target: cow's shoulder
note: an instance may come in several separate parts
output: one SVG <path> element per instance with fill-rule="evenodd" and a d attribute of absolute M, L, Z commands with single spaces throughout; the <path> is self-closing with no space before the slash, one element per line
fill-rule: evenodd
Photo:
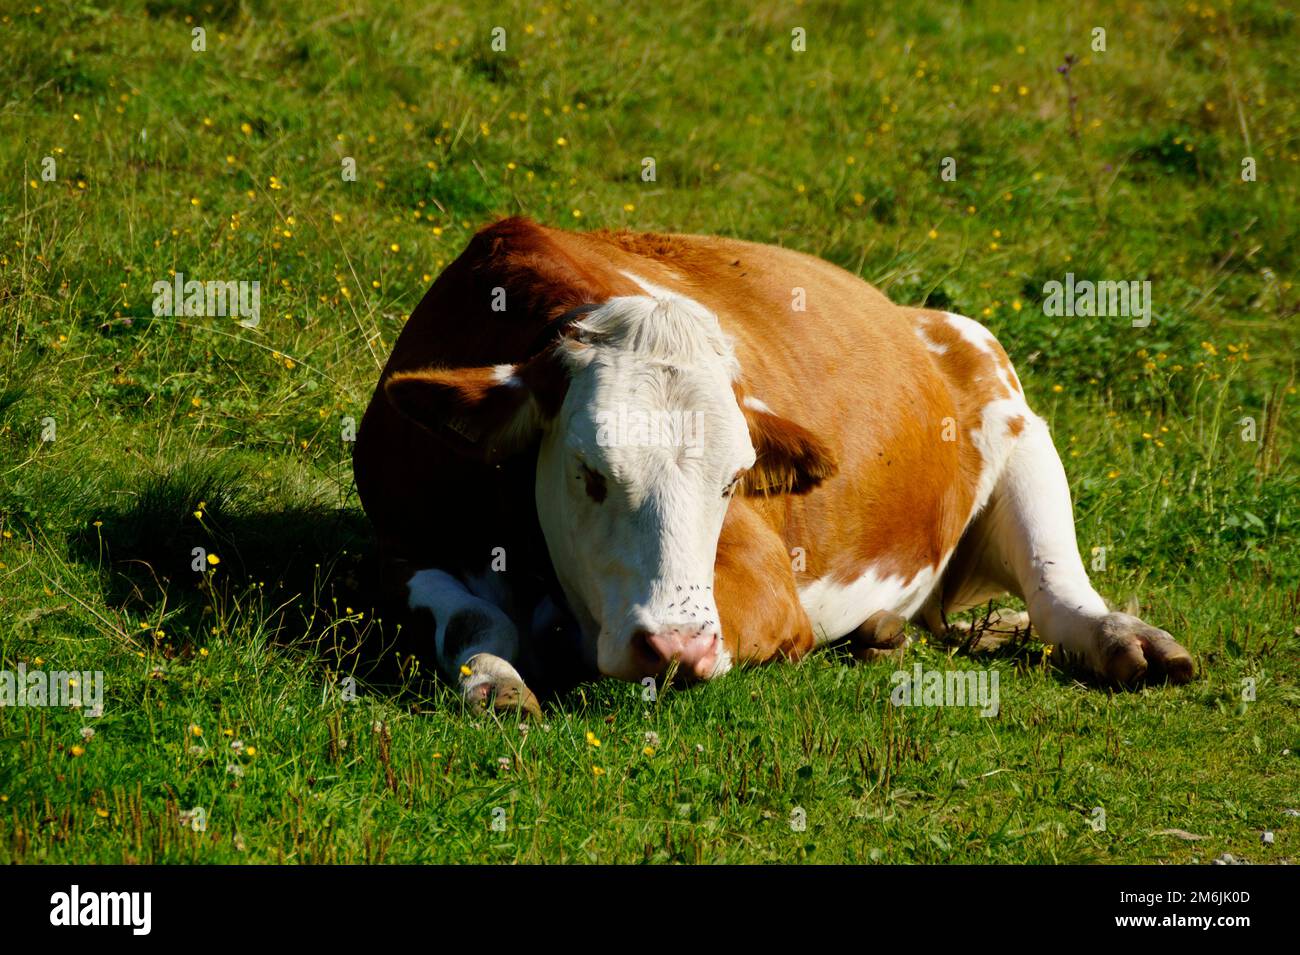
<path fill-rule="evenodd" d="M 512 217 L 492 223 L 477 232 L 460 255 L 439 276 L 409 317 L 389 358 L 384 377 L 396 372 L 431 366 L 456 367 L 493 365 L 526 359 L 547 327 L 576 306 L 603 301 L 615 293 L 620 277 L 606 260 L 575 242 L 572 234 L 548 228 L 523 217 Z"/>

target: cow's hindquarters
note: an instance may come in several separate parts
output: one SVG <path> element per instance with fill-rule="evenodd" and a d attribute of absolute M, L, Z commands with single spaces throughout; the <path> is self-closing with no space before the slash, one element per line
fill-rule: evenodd
<path fill-rule="evenodd" d="M 1129 685 L 1149 675 L 1184 683 L 1194 672 L 1191 655 L 1168 634 L 1130 615 L 1112 612 L 1091 584 L 1079 552 L 1067 479 L 1045 422 L 1031 414 L 984 509 L 971 524 L 946 571 L 942 583 L 923 613 L 931 630 L 941 629 L 945 618 L 1007 591 L 1025 600 L 1030 623 L 1046 643 L 1061 650 L 1065 658 L 1112 682 Z"/>

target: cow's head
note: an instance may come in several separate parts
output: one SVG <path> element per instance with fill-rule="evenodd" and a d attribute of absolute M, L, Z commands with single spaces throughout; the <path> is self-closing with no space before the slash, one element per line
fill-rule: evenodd
<path fill-rule="evenodd" d="M 715 316 L 691 299 L 656 289 L 656 295 L 612 298 L 575 321 L 553 346 L 521 365 L 398 373 L 387 380 L 386 394 L 402 412 L 478 456 L 495 461 L 539 443 L 535 501 L 556 574 L 584 631 L 588 656 L 603 674 L 631 680 L 660 674 L 674 659 L 689 678 L 708 679 L 730 668 L 713 593 L 714 561 L 724 518 L 733 494 L 803 493 L 836 470 L 826 446 L 805 429 L 772 413 L 762 402 L 743 397 L 735 355 Z"/>

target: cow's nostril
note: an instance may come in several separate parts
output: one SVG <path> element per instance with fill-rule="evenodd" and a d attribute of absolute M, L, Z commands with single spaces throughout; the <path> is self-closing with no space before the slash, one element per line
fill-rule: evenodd
<path fill-rule="evenodd" d="M 632 646 L 637 657 L 644 665 L 654 668 L 662 668 L 666 661 L 652 643 L 653 632 L 644 628 L 638 628 L 632 635 Z"/>

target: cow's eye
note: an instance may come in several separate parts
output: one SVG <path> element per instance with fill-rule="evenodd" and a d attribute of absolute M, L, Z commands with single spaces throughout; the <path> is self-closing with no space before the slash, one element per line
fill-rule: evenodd
<path fill-rule="evenodd" d="M 736 473 L 728 484 L 723 490 L 722 495 L 725 499 L 734 495 L 744 474 L 743 470 L 736 472 Z"/>
<path fill-rule="evenodd" d="M 584 463 L 579 462 L 580 475 L 585 481 L 586 494 L 596 503 L 600 503 L 604 501 L 607 495 L 607 486 L 604 476 L 599 472 L 589 467 Z"/>

